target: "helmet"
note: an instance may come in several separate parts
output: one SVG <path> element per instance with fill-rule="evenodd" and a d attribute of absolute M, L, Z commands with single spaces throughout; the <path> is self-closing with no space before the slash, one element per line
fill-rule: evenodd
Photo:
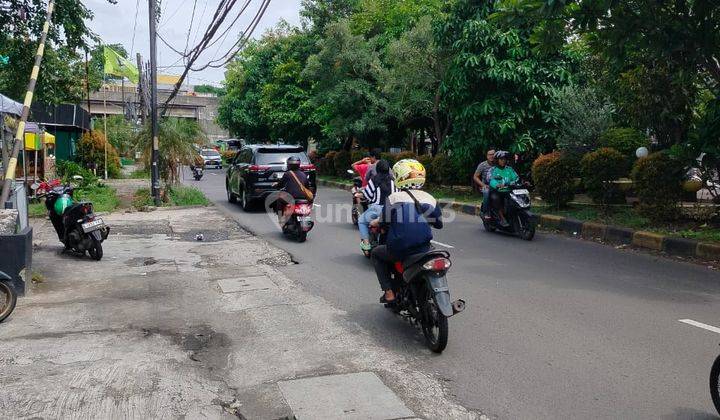
<path fill-rule="evenodd" d="M 64 194 L 56 199 L 54 206 L 54 210 L 56 214 L 62 216 L 65 210 L 70 207 L 73 203 L 72 199 L 69 194 Z"/>
<path fill-rule="evenodd" d="M 288 170 L 295 170 L 299 169 L 301 162 L 299 157 L 295 156 L 292 156 L 287 159 L 287 166 Z"/>
<path fill-rule="evenodd" d="M 394 181 L 398 188 L 405 188 L 418 189 L 422 188 L 425 182 L 426 171 L 423 165 L 415 159 L 402 159 L 393 165 L 392 172 L 393 170 Z"/>
<path fill-rule="evenodd" d="M 509 152 L 501 150 L 499 150 L 495 152 L 495 159 L 502 159 L 502 158 L 506 159 L 510 156 Z"/>

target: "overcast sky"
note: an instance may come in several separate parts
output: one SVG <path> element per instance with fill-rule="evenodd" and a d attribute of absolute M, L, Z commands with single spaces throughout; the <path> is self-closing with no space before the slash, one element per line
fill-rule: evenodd
<path fill-rule="evenodd" d="M 102 38 L 105 44 L 123 44 L 134 61 L 135 53 L 140 52 L 146 60 L 149 56 L 148 0 L 119 0 L 114 6 L 105 0 L 85 0 L 84 3 L 94 12 L 95 17 L 90 23 L 91 29 Z M 190 47 L 194 46 L 193 39 L 197 42 L 207 26 L 218 4 L 218 0 L 162 0 L 162 15 L 157 31 L 178 50 L 184 50 L 191 21 L 193 5 L 196 1 L 195 17 L 190 37 Z M 272 0 L 253 36 L 257 37 L 283 19 L 294 25 L 299 25 L 299 14 L 300 0 Z M 261 0 L 251 0 L 251 4 L 224 38 L 210 48 L 195 64 L 205 64 L 217 53 L 217 58 L 225 53 L 238 38 L 239 33 L 246 28 L 260 5 Z M 158 72 L 165 74 L 180 74 L 183 69 L 181 58 L 158 39 Z M 224 69 L 208 69 L 201 72 L 191 72 L 190 81 L 192 85 L 208 83 L 216 85 L 224 79 Z M 226 24 L 217 32 L 221 34 L 235 15 L 231 13 L 226 20 Z M 238 1 L 238 10 L 243 1 Z M 137 11 L 137 23 L 135 27 Z"/>

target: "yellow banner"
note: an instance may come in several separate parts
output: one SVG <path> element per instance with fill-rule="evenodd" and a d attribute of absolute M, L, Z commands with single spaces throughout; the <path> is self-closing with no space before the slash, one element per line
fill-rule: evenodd
<path fill-rule="evenodd" d="M 161 74 L 157 75 L 157 83 L 160 84 L 173 85 L 177 83 L 180 79 L 180 76 L 174 75 L 164 75 Z"/>

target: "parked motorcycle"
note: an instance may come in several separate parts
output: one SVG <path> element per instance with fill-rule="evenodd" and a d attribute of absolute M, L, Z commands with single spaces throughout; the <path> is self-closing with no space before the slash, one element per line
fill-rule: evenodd
<path fill-rule="evenodd" d="M 528 241 L 532 240 L 535 234 L 536 224 L 536 216 L 530 211 L 531 203 L 529 192 L 524 186 L 517 184 L 509 186 L 509 190 L 506 194 L 508 198 L 504 200 L 506 224 L 503 224 L 497 210 L 492 205 L 488 205 L 489 209 L 482 217 L 484 228 L 489 232 L 502 231 L 510 234 L 517 235 L 521 238 Z"/>
<path fill-rule="evenodd" d="M 191 169 L 193 177 L 196 181 L 200 181 L 202 179 L 204 172 L 203 168 L 198 166 L 191 166 Z"/>
<path fill-rule="evenodd" d="M 715 407 L 720 415 L 720 354 L 714 362 L 711 369 L 710 376 L 710 391 L 712 400 Z"/>
<path fill-rule="evenodd" d="M 400 315 L 410 319 L 421 327 L 428 348 L 434 352 L 441 353 L 447 346 L 449 332 L 448 318 L 464 310 L 465 302 L 461 299 L 452 302 L 450 296 L 446 274 L 451 266 L 450 255 L 447 251 L 433 250 L 428 252 L 410 256 L 403 262 L 397 262 L 392 266 L 391 277 L 396 298 L 394 302 L 384 305 Z"/>
<path fill-rule="evenodd" d="M 70 185 L 47 187 L 40 184 L 39 186 L 33 185 L 34 189 L 42 191 L 48 188 L 45 192 L 38 195 L 45 197 L 45 204 L 48 211 L 48 215 L 59 238 L 66 248 L 81 254 L 87 253 L 94 260 L 101 260 L 103 255 L 102 242 L 108 237 L 110 229 L 101 218 L 95 215 L 92 203 L 85 201 L 75 202 L 73 198 L 74 188 Z"/>
<path fill-rule="evenodd" d="M 292 214 L 283 225 L 282 230 L 283 234 L 296 240 L 301 243 L 306 241 L 308 233 L 312 230 L 314 223 L 311 216 L 313 205 L 312 201 L 296 199 L 293 204 L 285 204 L 285 211 Z M 284 217 L 281 209 L 276 209 L 281 224 Z"/>
<path fill-rule="evenodd" d="M 17 302 L 17 295 L 13 287 L 10 283 L 12 279 L 8 275 L 1 271 L 0 272 L 0 322 L 6 319 L 13 311 Z"/>
<path fill-rule="evenodd" d="M 359 176 L 355 176 L 355 172 L 352 170 L 347 170 L 347 173 L 353 177 L 353 187 L 351 188 L 352 202 L 352 209 L 351 213 L 352 221 L 353 225 L 357 226 L 360 215 L 366 211 L 368 207 L 367 200 L 363 197 L 358 199 L 355 195 L 361 193 L 362 187 L 362 181 Z"/>

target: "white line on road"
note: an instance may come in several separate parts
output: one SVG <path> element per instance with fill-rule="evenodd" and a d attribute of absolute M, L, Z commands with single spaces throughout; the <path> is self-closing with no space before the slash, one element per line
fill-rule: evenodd
<path fill-rule="evenodd" d="M 451 249 L 455 247 L 454 246 L 446 244 L 433 240 L 431 240 L 431 243 L 444 247 Z"/>
<path fill-rule="evenodd" d="M 720 328 L 716 327 L 696 321 L 689 319 L 680 319 L 679 322 L 680 322 L 700 328 L 713 332 L 720 334 Z"/>

